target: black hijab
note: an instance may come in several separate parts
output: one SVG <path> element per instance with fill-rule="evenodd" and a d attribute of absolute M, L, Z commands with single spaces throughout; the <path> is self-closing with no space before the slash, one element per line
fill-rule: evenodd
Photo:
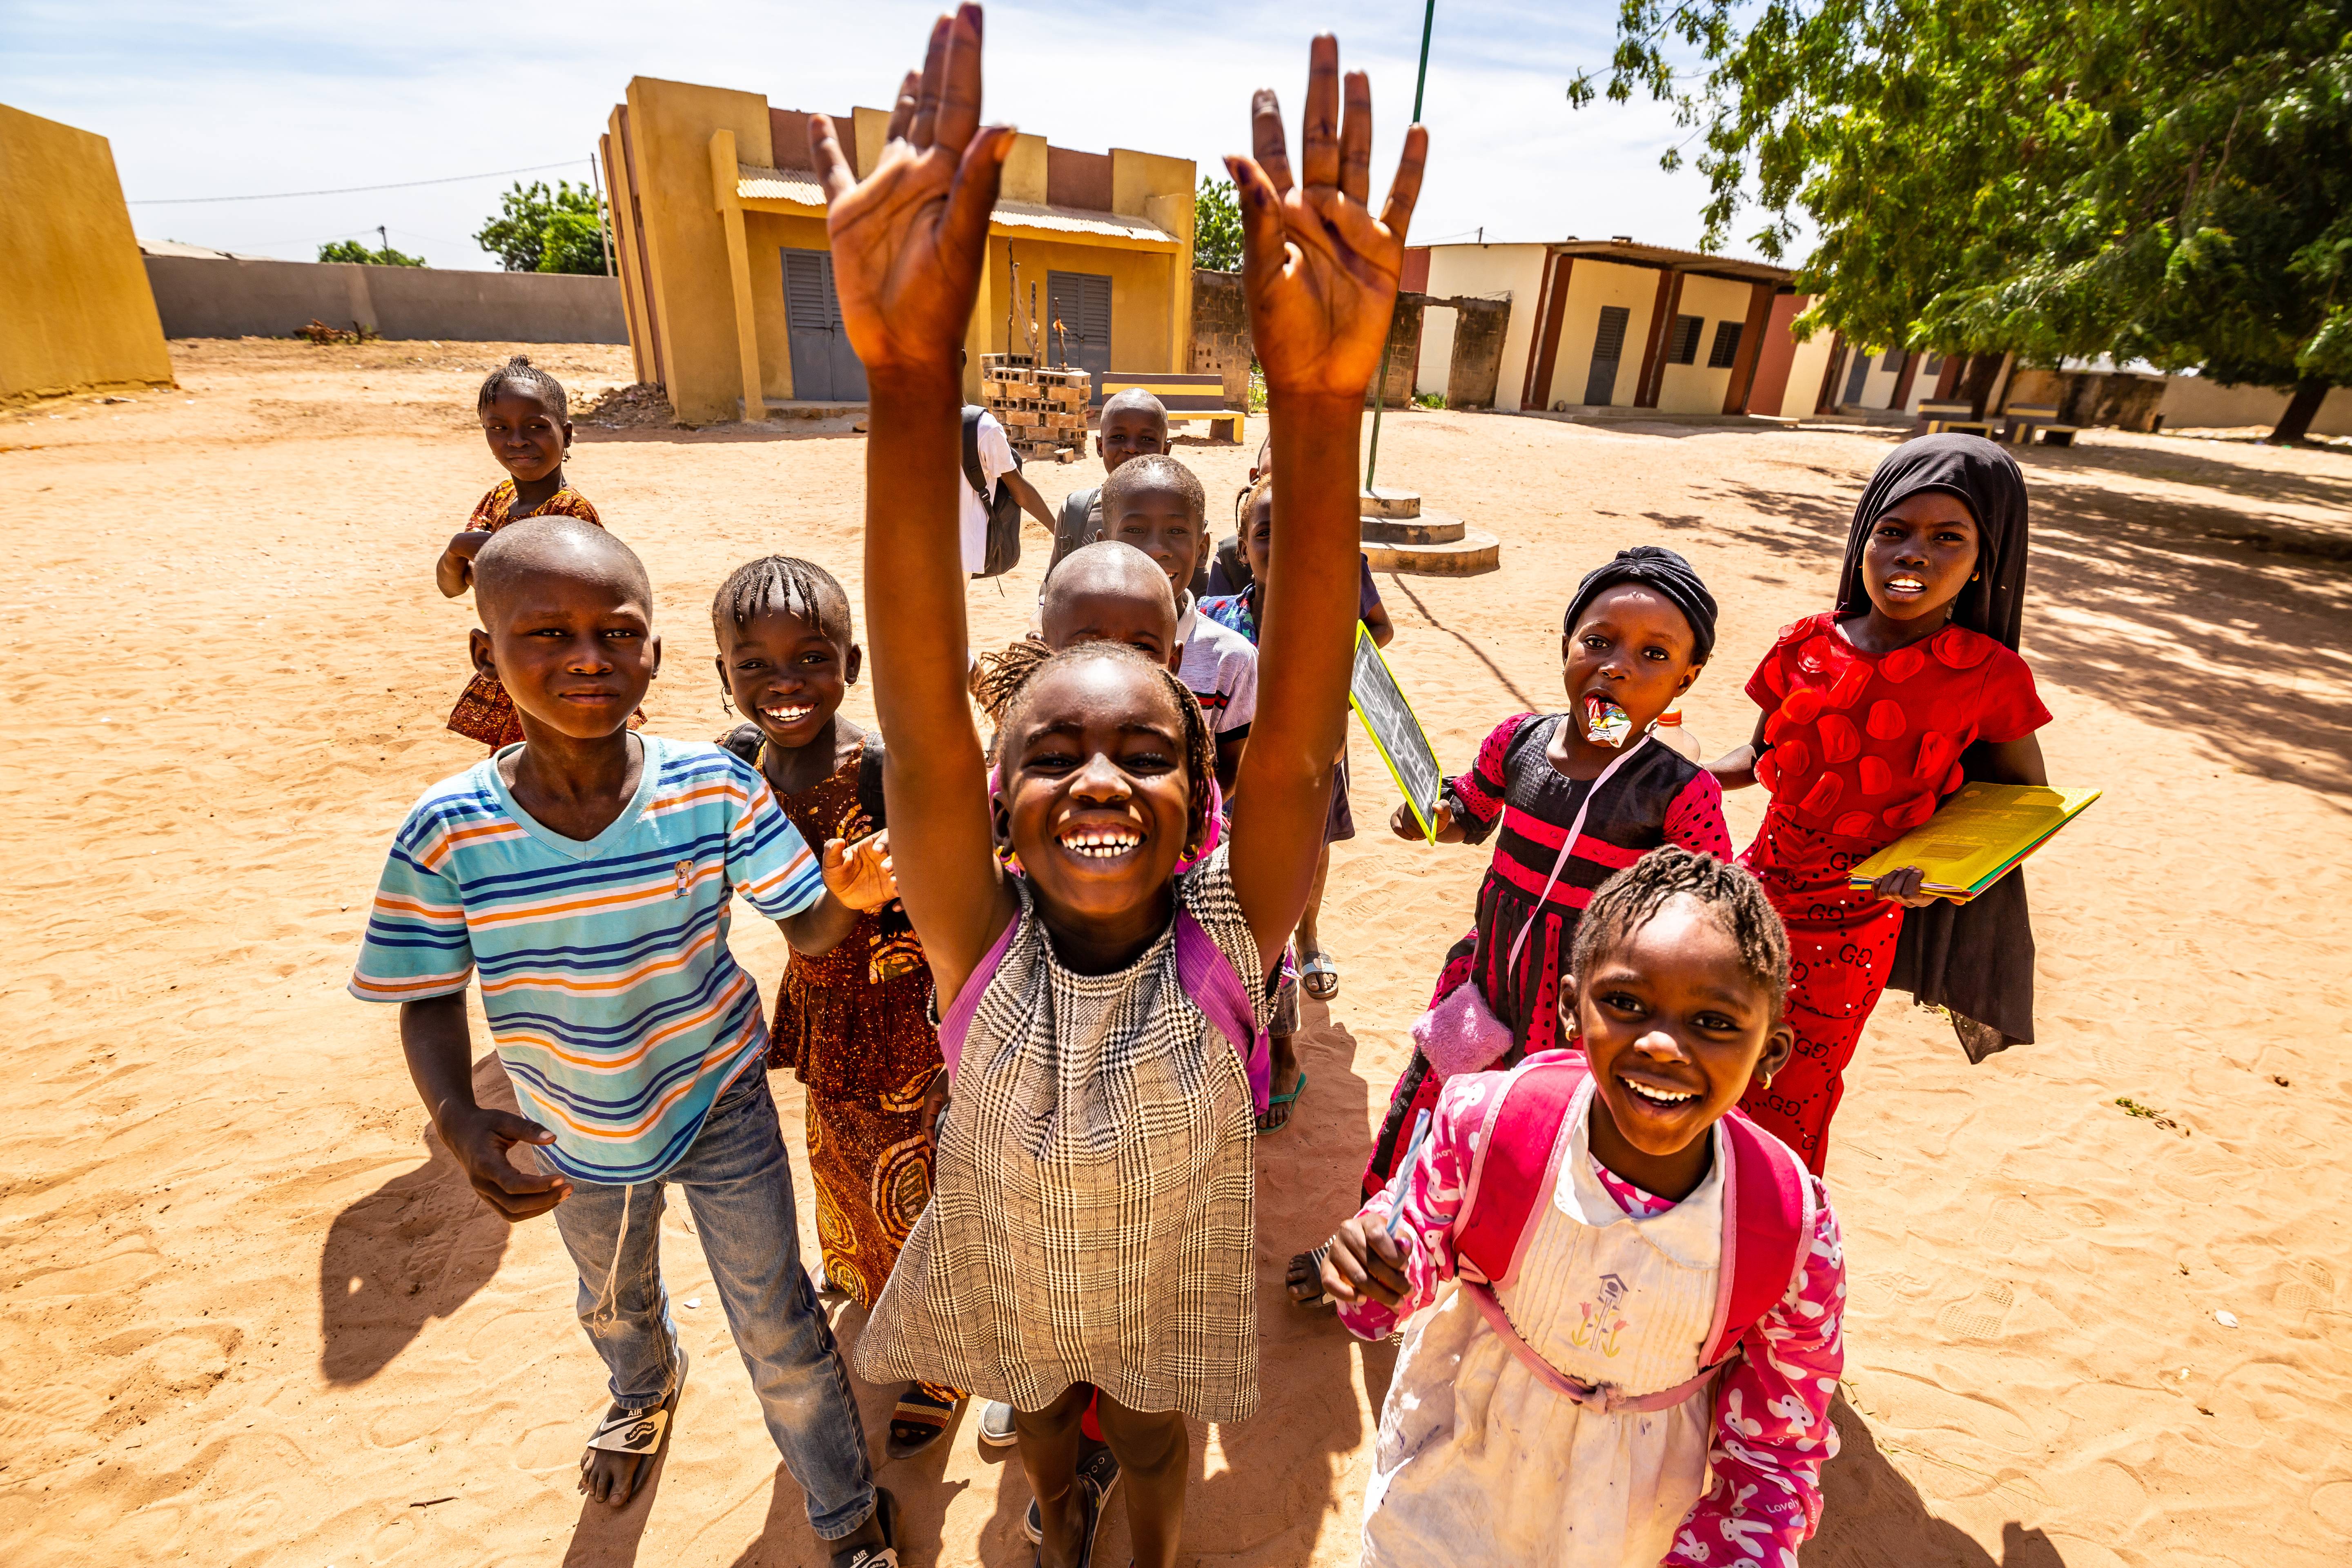
<path fill-rule="evenodd" d="M 1612 560 L 1592 570 L 1582 579 L 1563 616 L 1563 632 L 1573 632 L 1579 617 L 1599 595 L 1610 588 L 1633 583 L 1658 593 L 1682 613 L 1694 637 L 1693 664 L 1704 664 L 1709 658 L 1716 640 L 1717 603 L 1687 561 L 1675 551 L 1659 546 L 1641 545 L 1619 551 Z"/>
<path fill-rule="evenodd" d="M 1869 609 L 1860 565 L 1871 529 L 1885 513 L 1910 495 L 1937 489 L 1961 499 L 1976 519 L 1980 541 L 1979 570 L 1953 605 L 1952 622 L 2018 649 L 2021 626 L 2028 551 L 2027 498 L 2021 470 L 2006 449 L 1980 437 L 1947 433 L 1906 441 L 1881 462 L 1853 513 L 1838 593 L 1837 614 L 1841 620 Z M 2022 869 L 2014 869 L 1965 906 L 1940 901 L 1906 911 L 1887 985 L 1951 1012 L 1962 1047 L 1973 1062 L 2012 1043 L 2032 1043 L 2035 952 Z M 1981 742 L 1962 755 L 1966 775 L 1981 778 L 1986 749 Z"/>

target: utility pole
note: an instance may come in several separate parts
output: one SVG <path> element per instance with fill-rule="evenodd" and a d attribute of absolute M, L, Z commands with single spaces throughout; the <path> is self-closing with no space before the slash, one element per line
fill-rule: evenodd
<path fill-rule="evenodd" d="M 1388 342 L 1384 343 L 1381 372 L 1375 386 L 1375 407 L 1364 479 L 1364 489 L 1368 491 L 1373 489 L 1381 422 L 1393 346 L 1394 318 L 1392 314 Z M 1423 29 L 1416 83 L 1412 122 L 1417 123 L 1421 119 L 1431 37 L 1433 26 L 1434 0 L 1426 0 Z"/>
<path fill-rule="evenodd" d="M 593 153 L 589 161 L 592 176 L 592 186 L 597 205 L 597 216 L 605 275 L 609 277 L 615 275 L 605 205 L 601 184 L 601 167 L 598 156 Z"/>
<path fill-rule="evenodd" d="M 378 227 L 380 244 L 379 250 L 379 256 L 389 249 L 387 230 L 386 226 L 380 226 Z"/>

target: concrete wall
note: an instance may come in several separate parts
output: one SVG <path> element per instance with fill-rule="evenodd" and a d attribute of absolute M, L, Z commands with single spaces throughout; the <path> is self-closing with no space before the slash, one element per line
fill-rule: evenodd
<path fill-rule="evenodd" d="M 1555 408 L 1584 405 L 1602 308 L 1622 306 L 1630 312 L 1619 367 L 1609 402 L 1613 405 L 1633 405 L 1645 343 L 1651 329 L 1660 275 L 1656 268 L 1634 267 L 1579 256 L 1569 271 L 1566 304 L 1561 315 L 1556 363 L 1549 389 L 1537 387 L 1536 406 Z M 1723 390 L 1717 386 L 1715 407 L 1706 412 L 1718 412 Z M 1706 280 L 1690 278 L 1685 289 Z"/>
<path fill-rule="evenodd" d="M 1421 295 L 1400 293 L 1393 308 L 1391 331 L 1384 353 L 1385 384 L 1382 387 L 1381 371 L 1376 369 L 1367 390 L 1367 407 L 1377 399 L 1386 407 L 1410 406 L 1418 376 L 1425 300 Z"/>
<path fill-rule="evenodd" d="M 173 384 L 170 360 L 106 138 L 0 105 L 0 405 L 48 395 Z"/>
<path fill-rule="evenodd" d="M 1827 328 L 1815 332 L 1811 338 L 1794 344 L 1785 388 L 1778 409 L 1751 403 L 1751 413 L 1776 414 L 1787 418 L 1808 418 L 1822 407 L 1823 379 L 1838 344 L 1838 335 Z"/>
<path fill-rule="evenodd" d="M 1707 363 L 1720 321 L 1745 322 L 1753 289 L 1748 283 L 1685 273 L 1675 311 L 1678 316 L 1699 316 L 1703 321 L 1693 364 L 1666 363 L 1662 369 L 1657 406 L 1661 412 L 1720 416 L 1732 376 L 1732 367 L 1710 368 Z"/>
<path fill-rule="evenodd" d="M 363 325 L 388 339 L 538 342 L 626 342 L 627 331 L 617 279 L 589 276 L 151 256 L 143 259 L 165 335 L 173 338 L 285 337 L 314 319 L 340 327 Z"/>
<path fill-rule="evenodd" d="M 2273 426 L 2284 413 L 2291 397 L 2287 391 L 2248 384 L 2226 386 L 2200 375 L 2177 375 L 2170 378 L 2160 405 L 2164 428 Z M 2313 435 L 2352 436 L 2352 388 L 2336 387 L 2329 392 L 2309 428 Z"/>
<path fill-rule="evenodd" d="M 1246 408 L 1253 353 L 1245 294 L 1239 273 L 1194 268 L 1192 276 L 1192 312 L 1188 369 L 1189 374 L 1216 374 L 1223 377 L 1224 395 L 1231 405 Z"/>
<path fill-rule="evenodd" d="M 1454 305 L 1433 303 L 1423 309 L 1422 339 L 1414 385 L 1416 395 L 1444 395 L 1449 383 L 1457 311 Z M 1423 250 L 1421 272 L 1427 273 L 1426 254 Z"/>
<path fill-rule="evenodd" d="M 1549 250 L 1541 244 L 1431 246 L 1427 292 L 1434 296 L 1473 296 L 1502 300 L 1511 304 L 1499 362 L 1493 406 L 1506 412 L 1517 412 L 1536 329 L 1535 315 Z M 1431 339 L 1423 337 L 1423 365 L 1438 347 Z M 1451 343 L 1445 343 L 1449 374 Z"/>
<path fill-rule="evenodd" d="M 1496 405 L 1506 344 L 1514 312 L 1508 300 L 1463 299 L 1446 314 L 1454 319 L 1445 398 L 1448 408 L 1490 408 Z"/>

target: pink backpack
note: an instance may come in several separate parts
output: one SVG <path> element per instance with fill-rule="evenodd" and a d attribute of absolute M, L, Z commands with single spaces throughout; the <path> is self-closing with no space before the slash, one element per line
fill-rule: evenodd
<path fill-rule="evenodd" d="M 1256 1114 L 1265 1115 L 1271 1100 L 1270 1040 L 1258 1025 L 1247 989 L 1227 956 L 1179 899 L 1177 913 L 1175 952 L 1180 986 L 1212 1025 L 1228 1039 L 1244 1068 Z M 938 1040 L 952 1083 L 973 1015 L 1000 966 L 1023 918 L 1016 915 L 966 980 L 954 1002 L 940 1018 Z"/>
<path fill-rule="evenodd" d="M 1536 1218 L 1558 1184 L 1562 1123 L 1591 1073 L 1580 1053 L 1555 1049 L 1532 1055 L 1512 1070 L 1487 1107 L 1460 1208 L 1450 1231 L 1459 1278 L 1495 1331 L 1534 1373 L 1575 1402 L 1606 1411 L 1642 1412 L 1673 1408 L 1714 1378 L 1796 1282 L 1811 1252 L 1815 1215 L 1811 1184 L 1799 1157 L 1735 1108 L 1723 1120 L 1730 1158 L 1725 1174 L 1722 1247 L 1717 1300 L 1700 1373 L 1680 1385 L 1646 1395 L 1623 1396 L 1612 1385 L 1590 1387 L 1559 1372 L 1521 1338 L 1504 1312 L 1492 1287 L 1514 1281 Z"/>

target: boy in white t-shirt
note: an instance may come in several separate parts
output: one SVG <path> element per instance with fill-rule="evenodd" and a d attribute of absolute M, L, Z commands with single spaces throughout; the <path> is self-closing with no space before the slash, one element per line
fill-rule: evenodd
<path fill-rule="evenodd" d="M 999 485 L 1009 487 L 1024 510 L 1051 532 L 1055 529 L 1055 515 L 1039 492 L 1022 476 L 1003 425 L 992 413 L 979 408 L 976 436 L 978 461 L 983 480 L 992 498 Z M 963 568 L 969 575 L 979 575 L 986 566 L 989 504 L 969 481 L 969 475 L 959 488 L 959 528 Z"/>
<path fill-rule="evenodd" d="M 1198 700 L 1216 741 L 1218 783 L 1229 791 L 1255 715 L 1256 696 L 1256 649 L 1247 637 L 1199 614 L 1191 588 L 1206 544 L 1205 495 L 1196 475 L 1164 454 L 1143 454 L 1125 461 L 1108 476 L 1100 494 L 1105 538 L 1140 548 L 1167 574 L 1178 609 L 1177 638 L 1183 645 L 1177 674 Z"/>

